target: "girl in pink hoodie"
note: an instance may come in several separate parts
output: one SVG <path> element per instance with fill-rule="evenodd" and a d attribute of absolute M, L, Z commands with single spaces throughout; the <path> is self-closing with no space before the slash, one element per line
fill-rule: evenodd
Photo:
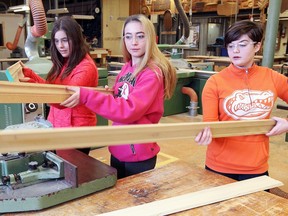
<path fill-rule="evenodd" d="M 114 95 L 110 95 L 83 88 L 75 87 L 67 88 L 76 92 L 60 105 L 72 107 L 82 104 L 102 116 L 113 121 L 113 125 L 147 124 L 158 123 L 163 114 L 164 108 L 164 99 L 172 96 L 176 83 L 176 75 L 175 68 L 173 68 L 168 60 L 157 47 L 155 30 L 153 25 L 148 18 L 143 15 L 135 15 L 128 17 L 123 27 L 122 51 L 126 63 L 117 77 L 113 87 Z M 124 143 L 118 146 L 110 146 L 109 150 L 111 154 L 111 166 L 116 168 L 118 172 L 118 179 L 155 168 L 157 153 L 161 150 L 156 142 L 142 144 L 136 143 Z"/>

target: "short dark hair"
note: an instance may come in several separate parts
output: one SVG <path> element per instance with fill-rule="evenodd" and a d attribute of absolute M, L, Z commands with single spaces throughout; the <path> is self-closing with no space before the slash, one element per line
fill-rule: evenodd
<path fill-rule="evenodd" d="M 224 43 L 226 48 L 228 44 L 234 41 L 239 39 L 242 36 L 246 34 L 252 41 L 257 42 L 261 42 L 263 38 L 263 29 L 262 25 L 259 24 L 251 21 L 249 20 L 243 20 L 236 22 L 229 27 L 224 37 Z"/>

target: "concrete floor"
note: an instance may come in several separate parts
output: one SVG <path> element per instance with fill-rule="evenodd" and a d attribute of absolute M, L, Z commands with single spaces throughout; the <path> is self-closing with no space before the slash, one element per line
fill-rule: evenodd
<path fill-rule="evenodd" d="M 176 141 L 174 140 L 161 141 L 159 144 L 161 148 L 161 151 L 158 156 L 157 162 L 157 166 L 159 167 L 177 160 L 182 160 L 192 165 L 190 166 L 198 166 L 204 168 L 205 163 L 205 159 L 206 147 L 202 146 L 198 146 L 193 140 L 189 139 L 180 139 Z M 270 158 L 269 162 L 270 166 L 269 172 L 271 177 L 283 182 L 285 185 L 279 188 L 288 193 L 288 142 L 285 142 L 285 134 L 281 135 L 275 136 L 270 139 Z M 178 122 L 201 121 L 202 117 L 201 115 L 195 116 L 197 117 L 192 117 L 185 113 L 176 115 L 164 117 L 161 119 L 161 123 Z M 106 147 L 102 148 L 91 151 L 90 155 L 105 163 L 109 164 L 110 156 Z M 281 110 L 275 108 L 272 115 L 282 117 L 287 117 L 287 110 Z M 276 104 L 281 104 L 285 105 L 284 102 L 279 100 Z"/>

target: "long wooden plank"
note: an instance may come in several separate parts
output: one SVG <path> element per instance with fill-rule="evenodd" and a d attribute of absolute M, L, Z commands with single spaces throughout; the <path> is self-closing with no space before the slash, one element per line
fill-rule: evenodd
<path fill-rule="evenodd" d="M 264 134 L 270 130 L 275 123 L 274 120 L 269 119 L 265 120 L 237 121 L 215 122 L 178 123 L 156 124 L 117 126 L 103 126 L 91 127 L 63 128 L 41 129 L 11 130 L 2 130 L 0 133 L 0 152 L 29 151 L 60 149 L 86 147 L 98 147 L 110 145 L 118 145 L 130 143 L 141 143 L 173 139 L 181 139 L 186 138 L 191 139 L 197 135 L 204 127 L 208 126 L 212 129 L 213 137 L 221 137 L 245 135 L 258 134 Z"/>
<path fill-rule="evenodd" d="M 148 203 L 114 211 L 98 215 L 105 216 L 125 216 L 129 215 L 146 216 L 155 216 L 166 215 L 179 212 L 190 209 L 214 203 L 245 195 L 265 190 L 283 185 L 283 183 L 270 177 L 266 176 L 262 176 L 250 179 L 236 182 L 224 185 L 203 190 L 169 198 Z"/>
<path fill-rule="evenodd" d="M 65 85 L 44 84 L 32 83 L 10 82 L 4 81 L 0 81 L 0 103 L 60 103 L 67 99 L 67 98 L 73 94 L 73 92 L 67 90 Z M 113 91 L 100 87 L 95 88 L 90 88 L 98 91 L 109 94 Z"/>

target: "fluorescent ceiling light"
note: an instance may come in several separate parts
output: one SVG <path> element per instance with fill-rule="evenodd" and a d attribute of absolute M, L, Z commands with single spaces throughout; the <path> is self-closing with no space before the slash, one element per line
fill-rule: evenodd
<path fill-rule="evenodd" d="M 29 11 L 30 9 L 28 5 L 20 5 L 16 6 L 13 6 L 9 7 L 8 12 L 12 12 L 10 11 L 14 12 Z"/>
<path fill-rule="evenodd" d="M 77 19 L 82 19 L 89 20 L 94 19 L 94 16 L 90 15 L 72 15 L 72 18 Z"/>
<path fill-rule="evenodd" d="M 59 8 L 55 9 L 51 9 L 47 11 L 47 14 L 60 14 L 69 13 L 68 9 L 66 8 Z"/>

